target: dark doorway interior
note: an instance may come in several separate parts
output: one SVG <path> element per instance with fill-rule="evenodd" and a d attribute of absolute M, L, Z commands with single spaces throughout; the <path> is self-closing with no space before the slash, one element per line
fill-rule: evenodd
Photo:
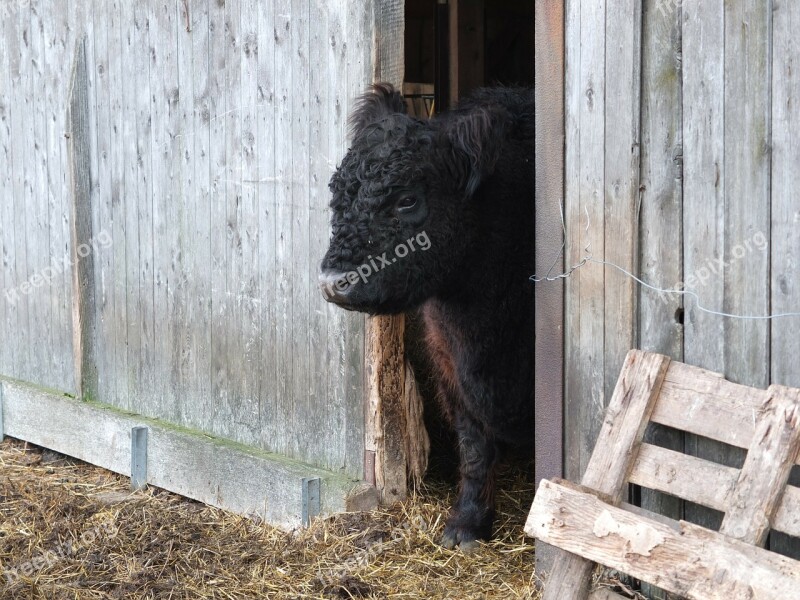
<path fill-rule="evenodd" d="M 486 85 L 534 85 L 534 0 L 406 0 L 405 59 L 405 81 L 414 84 L 427 84 L 433 86 L 438 106 L 449 106 L 462 95 L 471 89 Z"/>
<path fill-rule="evenodd" d="M 534 0 L 405 0 L 405 77 L 404 90 L 410 110 L 421 119 L 444 107 L 452 106 L 459 98 L 474 88 L 491 85 L 509 85 L 532 86 L 534 82 Z M 455 481 L 458 461 L 455 451 L 455 441 L 449 428 L 441 416 L 421 340 L 422 326 L 418 316 L 410 313 L 406 333 L 406 350 L 413 367 L 424 399 L 426 424 L 431 440 L 429 474 L 431 478 Z M 513 460 L 525 472 L 532 473 L 530 452 Z"/>

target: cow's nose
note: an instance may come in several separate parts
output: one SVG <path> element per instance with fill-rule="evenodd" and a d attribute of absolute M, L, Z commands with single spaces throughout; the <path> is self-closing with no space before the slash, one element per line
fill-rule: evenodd
<path fill-rule="evenodd" d="M 349 295 L 353 287 L 348 278 L 348 273 L 324 270 L 319 274 L 319 282 L 320 290 L 325 300 L 340 305 L 345 305 L 349 303 Z"/>

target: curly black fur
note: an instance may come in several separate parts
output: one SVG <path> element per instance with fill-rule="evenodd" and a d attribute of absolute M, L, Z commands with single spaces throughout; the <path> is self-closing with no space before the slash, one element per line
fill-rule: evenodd
<path fill-rule="evenodd" d="M 494 469 L 502 444 L 531 442 L 533 382 L 533 288 L 528 278 L 533 271 L 534 110 L 532 89 L 488 88 L 477 91 L 454 109 L 425 122 L 406 115 L 402 98 L 389 84 L 376 85 L 361 99 L 351 119 L 352 145 L 331 180 L 332 240 L 322 265 L 324 283 L 362 268 L 368 275 L 343 285 L 330 299 L 347 308 L 375 314 L 397 313 L 420 307 L 425 321 L 427 346 L 439 376 L 438 391 L 443 407 L 459 437 L 461 483 L 460 492 L 444 533 L 443 544 L 467 546 L 490 535 L 494 513 Z M 417 247 L 401 255 L 398 247 L 417 241 Z M 429 248 L 420 248 L 419 240 L 429 240 Z"/>

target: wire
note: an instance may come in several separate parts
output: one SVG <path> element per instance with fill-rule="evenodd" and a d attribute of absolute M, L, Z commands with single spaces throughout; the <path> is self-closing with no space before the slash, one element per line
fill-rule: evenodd
<path fill-rule="evenodd" d="M 671 294 L 683 296 L 690 296 L 694 299 L 697 310 L 711 315 L 734 319 L 747 320 L 768 320 L 793 317 L 800 317 L 800 311 L 787 312 L 764 315 L 750 315 L 738 314 L 715 310 L 705 307 L 701 303 L 699 294 L 693 290 L 672 288 L 662 288 L 651 284 L 643 280 L 624 268 L 610 261 L 595 259 L 590 248 L 591 242 L 584 249 L 584 256 L 567 270 L 556 275 L 551 275 L 558 261 L 564 254 L 566 247 L 566 230 L 563 203 L 559 203 L 562 228 L 562 244 L 552 264 L 544 276 L 533 275 L 529 279 L 535 283 L 547 281 L 554 281 L 570 277 L 574 272 L 588 263 L 592 263 L 611 267 L 616 269 L 642 286 L 661 294 Z M 590 219 L 587 207 L 586 210 L 586 224 L 585 231 L 588 235 L 590 228 Z"/>

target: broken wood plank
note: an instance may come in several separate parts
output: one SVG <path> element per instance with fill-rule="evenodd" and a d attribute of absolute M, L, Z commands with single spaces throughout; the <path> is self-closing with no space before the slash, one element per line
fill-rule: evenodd
<path fill-rule="evenodd" d="M 680 532 L 655 521 L 647 520 L 605 503 L 587 488 L 566 482 L 552 482 L 544 480 L 541 484 L 525 527 L 525 532 L 538 539 L 653 584 L 672 593 L 679 594 L 693 600 L 742 600 L 756 598 L 777 599 L 794 597 L 800 582 L 800 562 L 689 523 L 680 522 Z"/>
<path fill-rule="evenodd" d="M 770 395 L 761 407 L 753 442 L 731 496 L 731 500 L 720 530 L 723 534 L 763 547 L 770 529 L 770 524 L 787 483 L 791 469 L 800 451 L 800 390 L 773 385 L 767 391 Z"/>

